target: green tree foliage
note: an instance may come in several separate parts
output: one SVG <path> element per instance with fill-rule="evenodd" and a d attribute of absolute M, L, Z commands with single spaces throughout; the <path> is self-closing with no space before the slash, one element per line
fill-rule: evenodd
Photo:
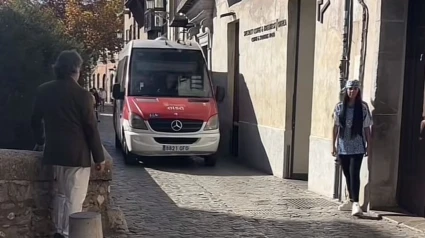
<path fill-rule="evenodd" d="M 69 0 L 66 5 L 64 22 L 66 26 L 66 30 L 69 35 L 74 37 L 84 44 L 85 49 L 91 54 L 95 56 L 101 56 L 106 50 L 114 53 L 120 50 L 122 44 L 120 39 L 117 39 L 116 32 L 122 28 L 123 24 L 123 19 L 117 17 L 117 13 L 121 11 L 123 6 L 121 0 L 95 0 L 82 2 L 81 0 Z"/>
<path fill-rule="evenodd" d="M 10 148 L 31 149 L 34 144 L 30 127 L 30 120 L 32 104 L 36 87 L 45 82 L 55 78 L 51 67 L 59 53 L 66 49 L 77 49 L 85 60 L 79 83 L 84 86 L 85 80 L 90 73 L 94 63 L 101 57 L 107 57 L 106 52 L 118 52 L 121 48 L 121 42 L 116 36 L 116 32 L 122 28 L 124 20 L 117 17 L 117 13 L 122 10 L 122 0 L 0 0 L 0 144 L 0 148 Z"/>
<path fill-rule="evenodd" d="M 66 27 L 55 15 L 53 11 L 42 10 L 42 6 L 30 0 L 14 0 L 5 5 L 0 5 L 0 127 L 0 148 L 13 148 L 30 149 L 34 145 L 31 134 L 30 126 L 30 117 L 35 88 L 44 82 L 52 80 L 54 76 L 51 68 L 57 56 L 62 50 L 69 49 L 76 49 L 81 52 L 84 52 L 83 45 L 68 36 L 66 32 Z"/>
<path fill-rule="evenodd" d="M 83 69 L 80 84 L 85 85 L 82 79 L 87 79 L 94 65 L 100 57 L 105 62 L 110 55 L 121 50 L 122 44 L 121 39 L 117 39 L 117 31 L 121 30 L 124 23 L 122 17 L 117 17 L 117 13 L 121 12 L 123 7 L 123 0 L 38 0 L 44 9 L 53 13 L 64 25 L 66 34 L 70 37 L 83 44 L 84 54 L 88 57 L 84 59 L 86 63 Z"/>
<path fill-rule="evenodd" d="M 83 43 L 86 51 L 95 63 L 99 57 L 107 58 L 106 52 L 115 53 L 121 49 L 122 45 L 121 40 L 116 37 L 117 31 L 121 30 L 124 23 L 122 17 L 118 17 L 117 14 L 123 10 L 123 4 L 122 0 L 40 0 L 44 8 L 47 9 L 52 10 L 54 13 L 64 24 L 68 35 Z"/>
<path fill-rule="evenodd" d="M 65 18 L 66 8 L 68 0 L 40 0 L 40 2 L 42 5 L 43 9 L 49 9 L 54 11 L 55 16 L 61 20 L 64 20 Z"/>

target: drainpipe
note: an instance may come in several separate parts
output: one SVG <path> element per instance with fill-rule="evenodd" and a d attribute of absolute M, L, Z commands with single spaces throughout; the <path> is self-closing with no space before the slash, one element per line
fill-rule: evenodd
<path fill-rule="evenodd" d="M 348 79 L 349 73 L 349 64 L 351 52 L 352 27 L 353 2 L 353 0 L 345 0 L 344 15 L 343 43 L 343 50 L 339 68 L 340 70 L 340 80 L 339 78 L 340 86 L 340 100 L 344 99 L 343 98 L 343 88 L 345 87 L 345 83 Z M 342 178 L 342 171 L 338 160 L 336 157 L 335 162 L 334 189 L 333 198 L 341 200 L 341 196 L 342 194 L 341 190 Z"/>
<path fill-rule="evenodd" d="M 212 71 L 212 32 L 210 28 L 208 27 L 204 28 L 206 29 L 208 40 L 208 54 L 210 54 L 206 57 L 208 57 L 208 66 L 210 70 L 211 73 Z"/>
<path fill-rule="evenodd" d="M 369 17 L 369 11 L 367 6 L 364 2 L 364 0 L 358 0 L 359 4 L 361 5 L 363 10 L 362 19 L 362 24 L 361 45 L 361 54 L 359 72 L 359 80 L 361 83 L 361 85 L 363 85 L 364 79 L 365 70 L 365 66 L 367 47 L 367 37 L 368 33 Z"/>
<path fill-rule="evenodd" d="M 213 21 L 207 17 L 200 21 L 200 26 L 202 27 L 203 31 L 203 32 L 207 34 L 208 43 L 207 44 L 208 54 L 206 57 L 208 64 L 209 71 L 212 72 L 212 59 L 211 61 L 212 55 L 212 38 L 213 24 L 208 24 L 211 23 L 207 21 Z"/>

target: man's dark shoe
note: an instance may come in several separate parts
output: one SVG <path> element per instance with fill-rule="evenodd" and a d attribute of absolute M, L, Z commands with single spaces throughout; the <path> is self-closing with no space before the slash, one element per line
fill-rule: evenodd
<path fill-rule="evenodd" d="M 66 237 L 58 233 L 55 233 L 53 237 L 54 238 L 64 238 Z"/>

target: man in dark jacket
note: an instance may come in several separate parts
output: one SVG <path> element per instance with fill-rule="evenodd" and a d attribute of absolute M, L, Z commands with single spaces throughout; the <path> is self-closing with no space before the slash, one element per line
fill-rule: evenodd
<path fill-rule="evenodd" d="M 46 83 L 38 87 L 32 115 L 32 126 L 36 143 L 35 150 L 44 150 L 43 164 L 53 166 L 57 185 L 57 192 L 53 215 L 56 231 L 55 237 L 68 237 L 68 220 L 70 214 L 81 211 L 87 192 L 90 174 L 90 169 L 93 159 L 97 170 L 102 170 L 104 166 L 104 155 L 94 112 L 92 94 L 78 85 L 77 81 L 80 75 L 80 69 L 83 62 L 81 56 L 74 50 L 61 52 L 53 68 L 57 79 Z"/>

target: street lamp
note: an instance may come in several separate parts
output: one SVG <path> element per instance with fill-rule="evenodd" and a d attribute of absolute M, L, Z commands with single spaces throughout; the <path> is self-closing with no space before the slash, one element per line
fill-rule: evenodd
<path fill-rule="evenodd" d="M 109 68 L 110 77 L 112 74 L 113 76 L 111 77 L 110 78 L 111 84 L 112 86 L 115 82 L 116 83 L 113 79 L 113 77 L 115 77 L 116 72 L 117 68 L 115 64 L 113 68 Z"/>
<path fill-rule="evenodd" d="M 114 64 L 114 67 L 109 69 L 110 72 L 112 73 L 116 71 L 116 66 Z"/>

